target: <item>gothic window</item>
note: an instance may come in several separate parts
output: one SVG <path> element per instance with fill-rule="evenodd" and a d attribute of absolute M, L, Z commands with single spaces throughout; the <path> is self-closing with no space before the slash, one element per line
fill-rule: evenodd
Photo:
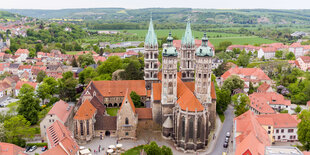
<path fill-rule="evenodd" d="M 156 54 L 154 54 L 154 58 L 157 59 L 158 57 L 158 55 Z"/>
<path fill-rule="evenodd" d="M 182 77 L 186 77 L 186 73 L 182 73 Z"/>
<path fill-rule="evenodd" d="M 190 68 L 190 61 L 188 61 L 188 65 L 187 68 Z"/>
<path fill-rule="evenodd" d="M 188 58 L 190 58 L 190 53 L 188 53 Z"/>
<path fill-rule="evenodd" d="M 189 123 L 189 138 L 192 139 L 193 139 L 194 135 L 193 137 L 194 133 L 194 119 L 192 118 L 190 118 Z"/>
<path fill-rule="evenodd" d="M 155 72 L 154 77 L 155 78 L 157 78 L 157 74 Z"/>
<path fill-rule="evenodd" d="M 157 64 L 154 64 L 154 68 L 157 69 Z"/>
<path fill-rule="evenodd" d="M 207 74 L 204 74 L 204 78 L 207 78 Z"/>
<path fill-rule="evenodd" d="M 128 125 L 129 123 L 129 121 L 127 117 L 125 119 L 125 124 Z"/>
<path fill-rule="evenodd" d="M 168 87 L 168 94 L 173 94 L 173 86 L 172 82 L 169 82 Z"/>
<path fill-rule="evenodd" d="M 202 123 L 201 117 L 198 118 L 197 129 L 197 139 L 201 138 L 200 137 L 201 127 L 201 121 Z"/>
<path fill-rule="evenodd" d="M 182 124 L 181 128 L 182 132 L 181 131 L 181 136 L 184 140 L 185 136 L 185 117 L 182 117 Z"/>
<path fill-rule="evenodd" d="M 169 74 L 169 79 L 172 79 L 172 74 Z"/>
<path fill-rule="evenodd" d="M 77 136 L 78 134 L 78 122 L 76 120 L 75 127 L 75 131 L 77 132 L 75 132 Z"/>
<path fill-rule="evenodd" d="M 149 64 L 146 64 L 146 68 L 148 69 L 149 68 Z"/>
<path fill-rule="evenodd" d="M 201 78 L 201 74 L 199 74 L 199 78 Z"/>
<path fill-rule="evenodd" d="M 150 54 L 146 54 L 146 59 L 148 59 L 149 55 Z"/>
<path fill-rule="evenodd" d="M 164 79 L 167 79 L 167 74 L 164 74 Z"/>
<path fill-rule="evenodd" d="M 87 131 L 87 135 L 89 135 L 89 120 L 87 120 L 86 123 Z"/>
<path fill-rule="evenodd" d="M 146 78 L 149 78 L 149 74 L 146 74 Z"/>
<path fill-rule="evenodd" d="M 83 121 L 80 121 L 80 128 L 81 136 L 85 135 L 84 134 L 83 127 Z"/>

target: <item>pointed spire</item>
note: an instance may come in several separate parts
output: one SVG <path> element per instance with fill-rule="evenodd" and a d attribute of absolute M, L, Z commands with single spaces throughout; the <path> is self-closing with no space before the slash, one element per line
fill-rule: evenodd
<path fill-rule="evenodd" d="M 153 46 L 158 46 L 157 37 L 154 30 L 152 19 L 152 13 L 151 15 L 150 22 L 148 32 L 145 39 L 145 45 L 155 47 Z"/>
<path fill-rule="evenodd" d="M 190 22 L 190 16 L 188 19 L 186 28 L 185 33 L 182 39 L 182 45 L 188 45 L 193 46 L 195 45 L 195 41 L 193 36 L 192 34 Z"/>

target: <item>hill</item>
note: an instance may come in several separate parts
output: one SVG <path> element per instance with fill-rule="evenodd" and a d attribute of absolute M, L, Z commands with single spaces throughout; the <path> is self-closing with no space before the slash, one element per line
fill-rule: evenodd
<path fill-rule="evenodd" d="M 13 21 L 21 19 L 23 16 L 19 15 L 20 14 L 13 13 L 6 11 L 0 11 L 0 22 L 3 21 L 1 22 Z"/>
<path fill-rule="evenodd" d="M 261 9 L 202 9 L 180 8 L 156 8 L 136 9 L 114 8 L 89 8 L 87 9 L 72 9 L 50 10 L 33 10 L 13 9 L 5 10 L 13 13 L 17 13 L 26 16 L 47 19 L 75 19 L 92 20 L 117 23 L 118 22 L 126 22 L 139 23 L 149 21 L 150 13 L 152 12 L 154 20 L 160 23 L 183 22 L 187 19 L 188 15 L 190 15 L 193 22 L 203 24 L 306 24 L 310 24 L 310 10 L 283 10 Z"/>

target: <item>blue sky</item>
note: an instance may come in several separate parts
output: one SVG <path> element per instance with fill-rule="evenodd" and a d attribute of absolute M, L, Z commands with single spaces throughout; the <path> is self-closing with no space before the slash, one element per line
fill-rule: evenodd
<path fill-rule="evenodd" d="M 95 8 L 116 7 L 120 7 L 132 9 L 140 8 L 161 7 L 167 8 L 172 7 L 180 7 L 203 8 L 230 9 L 242 9 L 246 8 L 251 9 L 255 8 L 278 9 L 310 9 L 310 0 L 1 0 L 0 8 L 9 9 L 13 8 L 22 9 L 52 9 L 75 8 Z"/>

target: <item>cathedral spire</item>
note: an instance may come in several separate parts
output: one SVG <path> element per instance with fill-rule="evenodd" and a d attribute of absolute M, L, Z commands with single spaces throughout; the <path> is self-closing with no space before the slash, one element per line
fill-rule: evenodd
<path fill-rule="evenodd" d="M 190 17 L 187 22 L 187 24 L 186 28 L 185 33 L 182 39 L 182 45 L 187 45 L 194 46 L 195 44 L 194 38 L 192 34 L 190 22 Z"/>
<path fill-rule="evenodd" d="M 152 14 L 151 16 L 149 26 L 148 32 L 145 39 L 145 45 L 155 47 L 153 46 L 158 46 L 157 37 L 154 30 L 152 19 Z"/>

